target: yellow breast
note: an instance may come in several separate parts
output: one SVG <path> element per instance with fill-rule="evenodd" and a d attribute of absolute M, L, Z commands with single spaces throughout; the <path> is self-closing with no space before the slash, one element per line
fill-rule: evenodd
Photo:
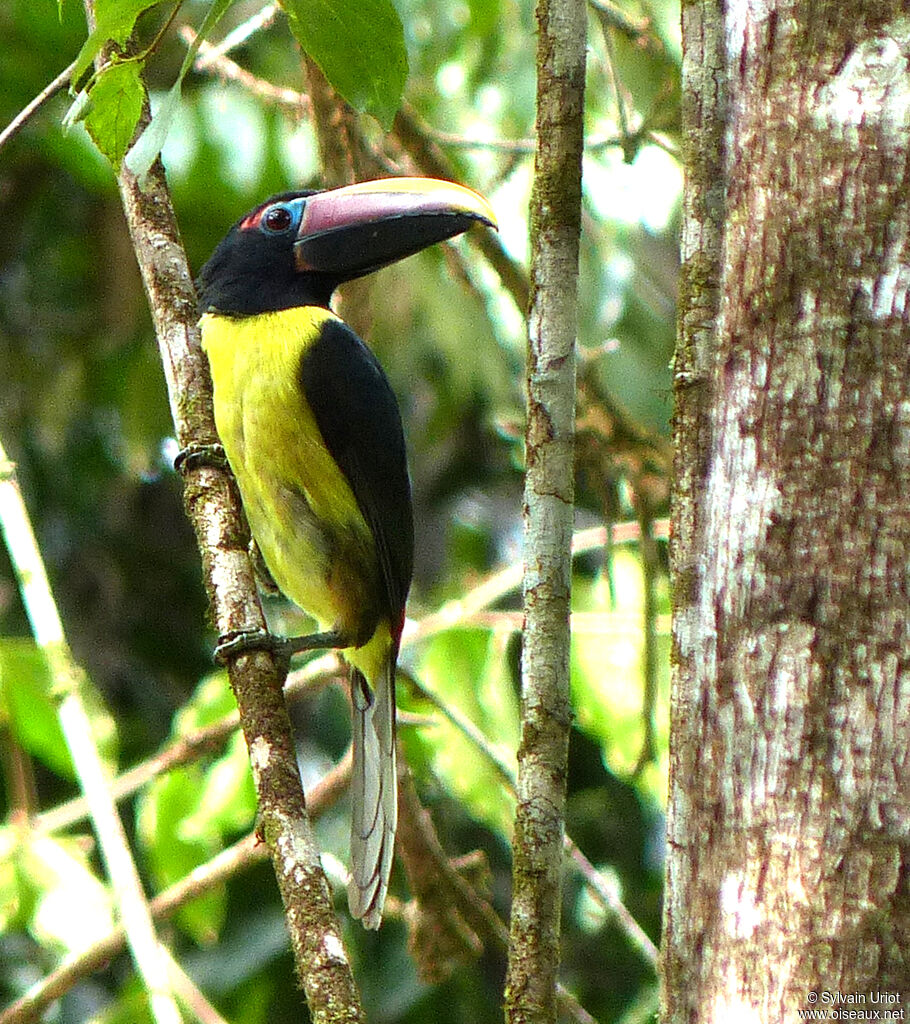
<path fill-rule="evenodd" d="M 321 629 L 337 628 L 363 633 L 365 609 L 373 603 L 377 569 L 374 541 L 351 489 L 325 445 L 299 383 L 299 365 L 307 347 L 316 341 L 324 321 L 335 316 L 325 309 L 305 307 L 238 319 L 207 313 L 201 319 L 202 336 L 212 375 L 217 429 L 239 487 L 252 534 L 277 585 L 295 603 L 316 619 Z"/>

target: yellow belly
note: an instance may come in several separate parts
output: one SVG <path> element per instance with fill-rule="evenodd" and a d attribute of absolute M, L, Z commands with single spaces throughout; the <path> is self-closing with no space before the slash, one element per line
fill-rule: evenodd
<path fill-rule="evenodd" d="M 269 570 L 282 592 L 316 620 L 320 629 L 339 629 L 366 643 L 376 627 L 379 571 L 373 538 L 348 483 L 328 451 L 298 382 L 300 360 L 308 345 L 317 338 L 321 325 L 335 314 L 323 309 L 306 307 L 238 319 L 207 313 L 201 319 L 203 345 L 209 360 L 213 380 L 216 425 L 242 497 L 250 528 Z"/>

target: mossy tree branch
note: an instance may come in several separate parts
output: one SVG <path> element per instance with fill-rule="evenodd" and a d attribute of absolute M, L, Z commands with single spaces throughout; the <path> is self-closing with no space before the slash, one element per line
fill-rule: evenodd
<path fill-rule="evenodd" d="M 585 0 L 537 0 L 537 146 L 531 208 L 532 277 L 528 341 L 525 507 L 524 637 L 522 663 L 522 732 L 519 750 L 518 800 L 513 847 L 513 896 L 505 1018 L 512 1024 L 555 1022 L 560 940 L 560 913 L 568 743 L 570 725 L 569 674 L 571 548 L 574 508 L 575 361 L 586 31 Z"/>

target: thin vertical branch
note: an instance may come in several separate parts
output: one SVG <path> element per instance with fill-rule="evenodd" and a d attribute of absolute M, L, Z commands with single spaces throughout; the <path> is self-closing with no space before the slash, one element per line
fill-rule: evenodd
<path fill-rule="evenodd" d="M 522 664 L 522 722 L 514 845 L 513 896 L 505 1015 L 509 1023 L 556 1021 L 556 987 L 560 940 L 560 911 L 568 741 L 570 724 L 569 671 L 571 555 L 574 497 L 575 358 L 586 32 L 585 0 L 537 0 L 538 33 L 537 145 L 531 206 L 532 284 L 528 348 L 525 509 L 524 642 Z"/>

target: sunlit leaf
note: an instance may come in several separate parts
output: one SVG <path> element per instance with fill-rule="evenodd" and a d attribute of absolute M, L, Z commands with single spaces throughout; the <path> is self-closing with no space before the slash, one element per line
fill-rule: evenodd
<path fill-rule="evenodd" d="M 22 638 L 3 638 L 0 642 L 0 697 L 3 709 L 21 746 L 59 774 L 73 778 L 73 767 L 58 719 L 57 704 L 51 695 L 54 683 L 46 654 L 31 640 Z M 116 726 L 101 696 L 88 680 L 82 679 L 79 695 L 88 712 L 94 741 L 102 759 L 113 769 L 116 762 L 117 744 Z"/>
<path fill-rule="evenodd" d="M 111 162 L 116 170 L 119 166 L 133 136 L 142 110 L 144 92 L 138 62 L 130 61 L 125 63 L 114 65 L 100 75 L 91 91 L 91 107 L 85 119 L 86 128 L 99 149 Z"/>
<path fill-rule="evenodd" d="M 218 671 L 210 674 L 199 683 L 190 699 L 175 715 L 172 730 L 175 737 L 184 736 L 192 731 L 212 724 L 236 709 L 236 704 L 226 671 Z"/>
<path fill-rule="evenodd" d="M 251 828 L 256 810 L 256 795 L 245 740 L 239 731 L 232 736 L 223 755 L 215 760 L 207 770 L 198 793 L 198 806 L 196 812 L 184 821 L 183 828 L 185 834 L 204 833 L 214 827 L 222 835 Z"/>
<path fill-rule="evenodd" d="M 494 0 L 469 0 L 469 5 L 471 16 L 471 24 L 474 31 L 478 34 L 485 34 L 494 32 L 497 24 L 501 17 L 500 4 Z"/>
<path fill-rule="evenodd" d="M 19 744 L 26 750 L 60 775 L 71 778 L 74 774 L 72 764 L 58 719 L 56 706 L 50 697 L 52 678 L 45 654 L 33 641 L 6 637 L 0 642 L 0 695 L 13 732 Z"/>
<path fill-rule="evenodd" d="M 44 652 L 33 640 L 22 638 L 1 638 L 0 643 L 0 707 L 21 747 L 63 777 L 74 778 L 75 774 L 65 738 L 59 722 L 57 701 L 52 696 L 54 685 L 50 664 Z M 82 677 L 79 688 L 79 697 L 87 711 L 96 748 L 102 760 L 112 772 L 116 768 L 118 745 L 116 724 L 101 695 L 88 679 Z"/>
<path fill-rule="evenodd" d="M 114 925 L 113 900 L 111 892 L 91 870 L 87 851 L 77 840 L 38 836 L 18 847 L 17 856 L 20 886 L 31 891 L 25 898 L 34 900 L 29 929 L 39 942 L 69 954 L 85 951 L 110 932 Z"/>
<path fill-rule="evenodd" d="M 597 623 L 594 630 L 574 629 L 571 656 L 571 680 L 573 708 L 577 726 L 601 744 L 605 763 L 619 776 L 629 777 L 638 765 L 645 741 L 643 657 L 645 640 L 643 619 L 644 587 L 640 560 L 637 554 L 621 549 L 614 553 L 611 568 L 615 605 L 611 600 L 607 577 L 600 576 L 593 580 L 576 580 L 573 584 L 573 611 L 589 614 L 584 621 Z M 657 764 L 649 767 L 639 780 L 658 802 L 663 801 L 666 790 L 668 663 L 666 655 L 669 637 L 658 637 L 662 650 L 658 662 L 658 691 L 656 724 Z"/>
<path fill-rule="evenodd" d="M 19 879 L 16 861 L 17 848 L 22 835 L 21 830 L 11 826 L 1 826 L 0 831 L 0 933 L 6 933 L 14 926 L 24 926 L 23 916 L 25 903 Z"/>
<path fill-rule="evenodd" d="M 226 838 L 251 827 L 254 819 L 256 799 L 245 741 L 239 731 L 230 738 L 224 753 L 205 764 L 199 763 L 171 772 L 167 777 L 156 780 L 140 797 L 137 807 L 137 822 L 148 860 L 159 886 L 171 885 L 223 848 Z M 205 678 L 175 718 L 173 733 L 177 738 L 219 720 L 236 707 L 225 672 L 216 672 Z M 225 919 L 226 907 L 226 889 L 220 888 L 181 909 L 178 922 L 197 942 L 206 943 L 215 939 Z"/>
<path fill-rule="evenodd" d="M 288 14 L 292 31 L 302 47 L 320 68 L 334 88 L 358 111 L 373 114 L 384 128 L 390 128 L 401 99 L 408 72 L 407 54 L 401 21 L 391 0 L 282 0 L 282 5 Z"/>
<path fill-rule="evenodd" d="M 513 769 L 519 732 L 517 701 L 510 676 L 506 647 L 510 633 L 474 629 L 457 629 L 441 634 L 428 643 L 418 661 L 417 675 L 423 683 L 445 702 L 467 717 L 479 730 L 500 759 Z M 472 815 L 503 834 L 510 832 L 515 802 L 499 771 L 476 745 L 438 711 L 430 712 L 426 703 L 417 701 L 410 707 L 422 715 L 431 713 L 435 724 L 411 730 L 403 730 L 405 743 L 413 746 L 416 758 L 426 764 L 452 795 L 461 800 Z M 405 694 L 400 704 L 407 707 L 408 699 Z"/>
<path fill-rule="evenodd" d="M 161 0 L 96 0 L 94 7 L 96 24 L 77 56 L 76 63 L 70 79 L 74 85 L 78 84 L 103 46 L 111 40 L 122 46 L 130 36 L 136 21 L 141 13 L 157 4 Z"/>
<path fill-rule="evenodd" d="M 198 811 L 202 772 L 198 765 L 175 770 L 153 781 L 137 803 L 137 827 L 149 866 L 159 888 L 171 885 L 214 856 L 222 848 L 217 828 L 202 830 L 198 816 L 194 829 L 188 830 L 184 827 L 187 819 Z M 224 921 L 226 912 L 226 889 L 219 886 L 182 907 L 177 918 L 179 923 L 197 942 L 207 943 L 214 941 Z"/>

